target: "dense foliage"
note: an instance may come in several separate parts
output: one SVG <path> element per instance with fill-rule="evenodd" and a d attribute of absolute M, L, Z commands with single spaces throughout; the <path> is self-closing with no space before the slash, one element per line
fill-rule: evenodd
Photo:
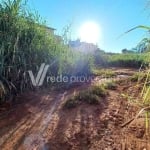
<path fill-rule="evenodd" d="M 149 56 L 150 58 L 150 53 L 146 52 L 148 53 L 141 53 L 143 54 L 135 53 L 131 53 L 119 54 L 103 53 L 102 54 L 99 50 L 99 52 L 96 52 L 94 56 L 95 63 L 97 66 L 104 67 L 123 67 L 140 68 L 142 64 L 143 67 L 147 67 L 148 66 L 150 61 Z"/>
<path fill-rule="evenodd" d="M 35 75 L 36 75 L 40 67 L 41 63 L 51 64 L 50 68 L 48 73 L 53 75 L 64 74 L 73 74 L 75 68 L 76 68 L 76 72 L 80 72 L 81 75 L 84 71 L 84 75 L 85 74 L 90 72 L 91 59 L 89 56 L 83 57 L 83 54 L 78 53 L 73 51 L 57 36 L 53 34 L 53 32 L 48 31 L 46 25 L 38 15 L 28 11 L 26 4 L 22 2 L 22 0 L 9 0 L 3 1 L 0 5 L 0 97 L 0 101 L 7 100 L 10 95 L 14 95 L 16 93 L 21 92 L 25 90 L 33 88 L 29 77 L 28 70 L 32 70 Z"/>

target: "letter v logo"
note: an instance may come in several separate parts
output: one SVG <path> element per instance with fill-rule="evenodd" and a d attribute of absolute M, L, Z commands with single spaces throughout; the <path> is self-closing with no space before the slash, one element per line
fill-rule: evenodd
<path fill-rule="evenodd" d="M 27 71 L 29 72 L 29 75 L 31 79 L 33 86 L 41 86 L 43 84 L 47 71 L 49 67 L 49 65 L 45 65 L 45 63 L 42 63 L 38 72 L 36 78 L 34 76 L 32 71 L 31 70 Z"/>

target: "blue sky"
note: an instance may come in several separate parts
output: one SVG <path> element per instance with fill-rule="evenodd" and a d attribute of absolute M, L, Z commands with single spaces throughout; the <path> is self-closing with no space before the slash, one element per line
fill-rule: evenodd
<path fill-rule="evenodd" d="M 130 49 L 136 46 L 139 41 L 144 37 L 149 35 L 145 31 L 141 30 L 136 30 L 118 39 L 116 38 L 129 29 L 138 25 L 150 25 L 149 11 L 147 7 L 146 9 L 147 4 L 147 0 L 42 0 L 29 0 L 28 5 L 29 3 L 30 9 L 38 11 L 41 16 L 46 20 L 48 25 L 57 29 L 57 33 L 61 35 L 63 27 L 64 27 L 72 22 L 71 31 L 71 35 L 73 39 L 79 38 L 77 34 L 80 27 L 84 22 L 91 21 L 98 23 L 101 29 L 101 38 L 98 43 L 99 47 L 106 51 L 115 52 L 120 52 L 124 48 Z"/>

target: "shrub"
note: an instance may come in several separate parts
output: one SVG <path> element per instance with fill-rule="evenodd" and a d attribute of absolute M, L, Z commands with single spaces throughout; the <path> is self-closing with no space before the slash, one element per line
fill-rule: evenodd
<path fill-rule="evenodd" d="M 99 104 L 101 102 L 102 98 L 104 98 L 105 97 L 107 93 L 103 85 L 95 85 L 85 90 L 78 92 L 75 96 L 68 99 L 67 100 L 64 106 L 67 108 L 73 108 L 77 106 L 77 104 L 81 103 L 82 102 L 89 104 Z"/>
<path fill-rule="evenodd" d="M 91 92 L 93 91 L 87 90 L 79 92 L 77 96 L 75 96 L 75 100 L 76 99 L 83 102 L 90 104 L 99 104 L 100 102 L 100 97 L 99 97 L 95 94 Z"/>
<path fill-rule="evenodd" d="M 105 97 L 107 93 L 107 92 L 104 86 L 102 85 L 95 85 L 90 88 L 91 93 L 97 95 L 98 96 Z"/>
<path fill-rule="evenodd" d="M 108 82 L 104 84 L 104 85 L 106 89 L 115 90 L 116 90 L 117 86 L 115 82 L 111 81 Z"/>
<path fill-rule="evenodd" d="M 95 104 L 93 105 L 98 104 L 99 104 L 101 100 L 101 98 L 94 94 L 90 95 L 89 96 L 86 100 L 86 103 L 91 104 Z"/>
<path fill-rule="evenodd" d="M 78 101 L 74 98 L 69 98 L 64 105 L 64 107 L 70 109 L 76 107 L 76 106 L 78 103 Z"/>

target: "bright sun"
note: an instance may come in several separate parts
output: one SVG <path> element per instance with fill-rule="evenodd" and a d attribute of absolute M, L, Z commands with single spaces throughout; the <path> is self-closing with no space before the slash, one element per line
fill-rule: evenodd
<path fill-rule="evenodd" d="M 81 40 L 81 41 L 89 43 L 94 43 L 94 44 L 98 43 L 100 36 L 100 28 L 98 24 L 94 22 L 88 22 L 84 23 L 80 28 L 79 31 L 79 37 Z"/>

